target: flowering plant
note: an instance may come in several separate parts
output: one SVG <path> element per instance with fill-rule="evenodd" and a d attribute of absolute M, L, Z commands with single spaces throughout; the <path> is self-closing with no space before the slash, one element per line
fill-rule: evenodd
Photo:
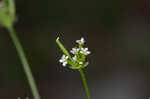
<path fill-rule="evenodd" d="M 60 48 L 63 52 L 64 53 L 59 61 L 61 64 L 62 62 L 62 64 L 65 68 L 68 63 L 70 65 L 69 68 L 74 69 L 79 71 L 83 82 L 83 84 L 85 88 L 88 99 L 90 99 L 90 95 L 89 93 L 88 86 L 84 73 L 82 69 L 86 67 L 88 64 L 86 56 L 90 54 L 91 52 L 87 49 L 89 48 L 84 48 L 83 46 L 85 42 L 84 38 L 83 37 L 79 40 L 76 40 L 76 43 L 78 43 L 78 46 L 74 48 L 73 47 L 69 54 L 68 50 L 67 52 L 67 50 L 59 40 L 59 36 L 56 40 L 56 42 Z M 73 56 L 70 55 L 70 53 L 73 54 Z"/>
<path fill-rule="evenodd" d="M 78 43 L 78 47 L 72 48 L 72 50 L 70 51 L 73 55 L 73 56 L 72 58 L 68 51 L 64 48 L 59 40 L 59 36 L 56 41 L 59 46 L 64 53 L 60 60 L 58 61 L 65 67 L 68 63 L 70 66 L 68 67 L 72 69 L 76 69 L 85 68 L 88 64 L 88 62 L 86 62 L 86 56 L 92 52 L 88 51 L 88 48 L 83 48 L 83 46 L 85 42 L 84 38 L 82 36 L 81 40 L 76 40 L 76 43 Z"/>

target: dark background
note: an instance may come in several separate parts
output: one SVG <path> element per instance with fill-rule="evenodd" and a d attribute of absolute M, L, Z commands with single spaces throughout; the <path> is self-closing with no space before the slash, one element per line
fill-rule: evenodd
<path fill-rule="evenodd" d="M 61 40 L 69 50 L 75 46 L 75 40 L 79 39 L 83 36 L 87 42 L 86 46 L 88 46 L 92 54 L 88 56 L 90 64 L 85 70 L 91 94 L 91 99 L 147 99 L 150 95 L 150 0 L 16 0 L 17 12 L 17 17 L 18 21 L 15 25 L 16 32 L 23 46 L 38 86 L 42 99 L 86 99 L 84 89 L 78 72 L 61 66 L 58 61 L 62 53 L 56 45 L 55 40 L 57 36 L 60 36 Z M 0 27 L 0 95 L 0 99 L 15 99 L 20 96 L 24 99 L 28 96 L 32 99 L 32 95 L 19 59 L 17 55 L 16 50 L 12 42 L 6 29 Z"/>

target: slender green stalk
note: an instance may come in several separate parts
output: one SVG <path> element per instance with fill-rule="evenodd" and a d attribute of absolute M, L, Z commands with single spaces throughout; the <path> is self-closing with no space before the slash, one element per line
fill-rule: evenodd
<path fill-rule="evenodd" d="M 59 40 L 59 36 L 56 40 L 56 42 L 60 48 L 64 53 L 66 55 L 70 58 L 71 58 L 71 56 L 67 50 Z"/>
<path fill-rule="evenodd" d="M 86 93 L 88 99 L 90 99 L 90 95 L 87 82 L 83 71 L 84 70 L 80 69 L 79 70 L 81 76 L 81 80 L 82 78 L 83 83 Z"/>
<path fill-rule="evenodd" d="M 15 46 L 21 61 L 21 62 L 23 66 L 24 71 L 26 75 L 27 79 L 31 89 L 31 91 L 33 95 L 34 99 L 40 99 L 40 96 L 38 90 L 36 86 L 36 84 L 31 71 L 29 64 L 27 60 L 24 52 L 22 47 L 16 34 L 12 26 L 8 27 L 7 28 L 10 34 L 10 36 Z"/>
<path fill-rule="evenodd" d="M 15 21 L 16 15 L 16 11 L 15 4 L 14 0 L 8 0 L 8 8 L 9 14 L 13 21 Z"/>

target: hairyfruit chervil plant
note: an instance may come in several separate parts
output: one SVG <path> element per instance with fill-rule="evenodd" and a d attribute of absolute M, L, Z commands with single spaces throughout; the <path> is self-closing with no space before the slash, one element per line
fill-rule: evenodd
<path fill-rule="evenodd" d="M 70 51 L 70 54 L 67 50 L 60 41 L 59 38 L 59 36 L 56 40 L 57 45 L 59 46 L 63 53 L 64 53 L 59 61 L 61 64 L 62 62 L 62 64 L 65 68 L 67 65 L 68 64 L 69 64 L 69 68 L 76 70 L 78 70 L 80 73 L 83 83 L 86 93 L 88 99 L 90 99 L 90 95 L 87 82 L 83 71 L 84 68 L 87 67 L 88 64 L 87 59 L 87 54 L 88 56 L 91 52 L 87 49 L 89 48 L 84 48 L 83 46 L 85 42 L 84 38 L 83 37 L 79 40 L 76 40 L 76 43 L 79 45 L 76 47 L 71 49 L 73 50 Z M 71 52 L 72 55 L 70 55 Z"/>
<path fill-rule="evenodd" d="M 22 62 L 23 69 L 27 78 L 29 84 L 31 89 L 31 91 L 33 95 L 34 99 L 40 99 L 40 96 L 36 86 L 36 84 L 33 76 L 28 62 L 24 52 L 23 49 L 23 48 L 19 40 L 13 27 L 13 26 L 16 21 L 16 15 L 15 4 L 14 0 L 1 0 L 0 3 L 0 26 L 6 28 L 9 32 L 11 38 L 14 44 L 14 45 L 16 48 L 18 55 L 20 58 L 21 64 Z"/>

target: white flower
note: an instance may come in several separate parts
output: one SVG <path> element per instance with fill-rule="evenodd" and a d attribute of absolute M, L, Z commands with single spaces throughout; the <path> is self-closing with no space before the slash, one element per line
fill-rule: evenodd
<path fill-rule="evenodd" d="M 56 40 L 59 40 L 59 38 L 58 36 Z"/>
<path fill-rule="evenodd" d="M 80 65 L 84 64 L 82 63 L 84 62 L 79 62 Z"/>
<path fill-rule="evenodd" d="M 72 50 L 70 52 L 73 54 L 77 54 L 79 50 L 78 48 L 72 48 Z"/>
<path fill-rule="evenodd" d="M 90 54 L 92 52 L 88 51 L 88 48 L 81 48 L 81 49 L 80 53 L 86 55 Z"/>
<path fill-rule="evenodd" d="M 85 41 L 83 37 L 79 40 L 76 40 L 76 43 L 81 44 L 83 45 L 85 42 Z"/>
<path fill-rule="evenodd" d="M 71 58 L 75 61 L 77 60 L 77 57 L 75 56 Z"/>
<path fill-rule="evenodd" d="M 65 67 L 67 64 L 67 60 L 69 57 L 65 55 L 63 55 L 59 61 L 61 63 L 63 63 L 61 64 Z"/>

